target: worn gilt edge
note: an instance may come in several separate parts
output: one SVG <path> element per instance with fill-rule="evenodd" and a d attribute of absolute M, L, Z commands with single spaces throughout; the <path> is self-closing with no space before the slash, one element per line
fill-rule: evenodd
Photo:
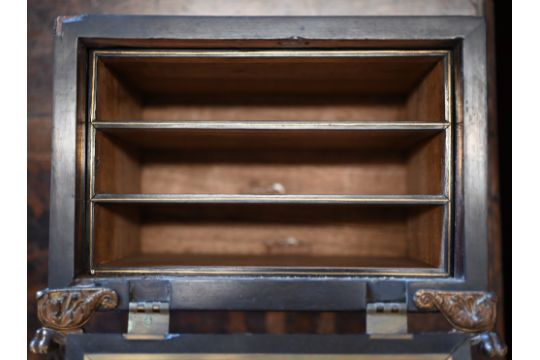
<path fill-rule="evenodd" d="M 418 290 L 415 295 L 414 300 L 416 307 L 422 310 L 439 310 L 454 328 L 463 332 L 476 333 L 489 331 L 494 327 L 496 316 L 496 297 L 492 294 L 484 292 L 454 291 L 424 290 Z"/>
<path fill-rule="evenodd" d="M 48 353 L 51 341 L 61 345 L 65 342 L 65 335 L 68 333 L 81 332 L 83 327 L 89 320 L 92 315 L 99 309 L 103 309 L 110 310 L 116 308 L 118 304 L 118 295 L 114 290 L 106 288 L 94 287 L 71 287 L 73 288 L 47 289 L 42 290 L 37 293 L 37 315 L 43 327 L 37 330 L 34 338 L 30 344 L 30 350 L 35 353 Z"/>

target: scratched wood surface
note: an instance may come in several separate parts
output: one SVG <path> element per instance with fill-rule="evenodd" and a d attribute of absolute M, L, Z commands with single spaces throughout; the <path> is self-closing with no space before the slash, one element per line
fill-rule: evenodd
<path fill-rule="evenodd" d="M 112 1 L 100 0 L 53 0 L 47 1 L 29 0 L 27 17 L 28 83 L 28 157 L 27 161 L 28 261 L 27 337 L 29 341 L 39 324 L 36 317 L 35 291 L 46 287 L 47 270 L 48 217 L 51 156 L 52 73 L 53 23 L 56 16 L 89 13 L 192 15 L 360 15 L 368 16 L 397 15 L 486 15 L 488 23 L 488 50 L 493 54 L 493 8 L 492 1 L 457 0 L 453 1 L 436 0 L 427 2 L 422 0 L 361 0 L 357 1 L 337 0 L 298 0 L 294 2 L 283 0 L 242 0 L 236 1 L 202 0 L 151 0 L 147 1 L 127 0 Z M 360 313 L 306 312 L 237 312 L 216 311 L 212 312 L 184 312 L 173 314 L 172 331 L 211 333 L 231 333 L 242 332 L 265 333 L 358 333 L 364 331 L 364 315 Z M 489 86 L 490 147 L 490 169 L 491 175 L 489 221 L 490 261 L 489 277 L 491 289 L 497 292 L 502 310 L 502 288 L 501 244 L 497 153 L 496 148 L 497 141 L 495 105 L 495 84 L 491 82 Z M 99 314 L 88 327 L 87 331 L 104 330 L 123 332 L 127 321 L 127 313 L 113 314 Z M 447 325 L 440 315 L 436 314 L 418 321 L 418 315 L 411 315 L 410 331 L 426 331 L 431 328 L 448 329 Z M 490 71 L 490 79 L 494 78 L 494 56 L 488 56 Z M 502 312 L 498 322 L 499 333 L 504 332 Z M 41 358 L 29 353 L 29 359 Z"/>

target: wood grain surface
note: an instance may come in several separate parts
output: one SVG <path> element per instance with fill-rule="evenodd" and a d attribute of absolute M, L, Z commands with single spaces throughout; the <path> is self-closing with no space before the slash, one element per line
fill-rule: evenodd
<path fill-rule="evenodd" d="M 488 22 L 488 52 L 494 55 L 493 14 L 492 1 L 471 0 L 442 1 L 402 0 L 364 0 L 354 1 L 299 0 L 294 2 L 275 0 L 232 1 L 158 0 L 141 1 L 131 0 L 112 1 L 54 0 L 48 1 L 28 0 L 28 68 L 27 72 L 28 78 L 28 226 L 28 341 L 39 326 L 36 316 L 35 291 L 46 287 L 47 271 L 48 215 L 49 203 L 52 99 L 53 27 L 56 16 L 89 13 L 191 15 L 428 15 L 485 15 Z M 183 332 L 226 333 L 248 332 L 261 333 L 356 333 L 364 332 L 364 315 L 360 313 L 296 312 L 239 312 L 215 311 L 211 312 L 184 312 L 174 313 L 171 320 L 172 331 Z M 502 279 L 500 217 L 497 154 L 496 148 L 497 140 L 495 105 L 495 82 L 490 80 L 489 91 L 490 147 L 490 198 L 489 221 L 490 267 L 489 276 L 490 288 L 498 294 L 500 310 L 497 328 L 500 334 L 504 335 Z M 87 327 L 88 332 L 100 330 L 123 332 L 127 321 L 126 313 L 101 313 Z M 410 315 L 410 331 L 425 331 L 435 328 L 446 330 L 448 326 L 440 314 L 424 315 L 419 322 L 419 314 Z M 494 79 L 494 56 L 488 56 L 489 62 L 490 79 Z M 29 359 L 41 358 L 29 353 Z M 482 358 L 477 353 L 474 358 Z"/>
<path fill-rule="evenodd" d="M 95 264 L 111 267 L 124 266 L 182 265 L 187 266 L 274 266 L 335 267 L 436 267 L 440 265 L 442 224 L 443 214 L 441 206 L 395 206 L 388 208 L 372 206 L 312 205 L 213 205 L 137 205 L 99 204 L 95 210 Z"/>

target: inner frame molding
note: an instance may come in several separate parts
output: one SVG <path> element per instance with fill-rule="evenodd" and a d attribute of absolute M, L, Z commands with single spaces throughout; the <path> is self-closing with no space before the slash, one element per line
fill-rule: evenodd
<path fill-rule="evenodd" d="M 375 276 L 420 277 L 447 277 L 451 275 L 452 243 L 452 179 L 453 115 L 452 111 L 453 93 L 452 75 L 453 71 L 452 52 L 448 50 L 218 50 L 95 50 L 90 52 L 90 62 L 89 87 L 90 99 L 87 129 L 87 158 L 86 179 L 87 207 L 86 230 L 89 253 L 90 274 L 147 274 L 218 275 L 284 275 L 307 276 Z M 95 264 L 95 207 L 101 195 L 96 193 L 96 171 L 95 167 L 96 149 L 96 133 L 103 124 L 136 128 L 161 125 L 151 122 L 103 122 L 97 117 L 98 63 L 101 59 L 114 58 L 133 58 L 239 58 L 246 59 L 269 58 L 394 58 L 435 57 L 440 58 L 444 67 L 444 120 L 435 123 L 403 122 L 384 122 L 356 121 L 347 123 L 354 131 L 370 125 L 373 129 L 383 131 L 387 128 L 413 129 L 425 126 L 441 126 L 444 135 L 443 186 L 442 192 L 444 211 L 443 236 L 441 246 L 444 250 L 441 258 L 441 267 L 434 269 L 398 269 L 363 267 L 353 268 L 339 268 L 253 267 L 192 267 L 188 266 L 104 268 Z M 372 196 L 364 200 L 345 196 L 339 201 L 346 202 L 384 203 L 389 200 L 383 196 Z M 314 130 L 327 128 L 334 124 L 330 122 L 309 122 L 303 121 L 292 125 Z M 265 129 L 272 130 L 287 128 L 287 121 L 280 122 L 266 122 Z M 191 126 L 177 121 L 163 122 L 164 127 L 180 127 Z M 194 120 L 192 125 L 202 129 L 214 127 L 209 121 L 199 125 Z M 287 200 L 291 202 L 306 202 L 303 198 L 289 195 Z M 239 128 L 251 128 L 249 122 L 232 122 Z M 149 201 L 160 202 L 160 197 L 156 196 Z"/>

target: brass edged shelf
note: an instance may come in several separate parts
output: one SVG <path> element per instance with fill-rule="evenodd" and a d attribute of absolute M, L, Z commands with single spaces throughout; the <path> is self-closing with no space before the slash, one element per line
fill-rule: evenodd
<path fill-rule="evenodd" d="M 323 204 L 354 204 L 377 205 L 444 205 L 448 203 L 449 199 L 443 195 L 317 195 L 255 195 L 243 194 L 239 195 L 229 194 L 97 194 L 90 200 L 94 203 L 147 203 L 158 204 L 162 203 L 177 204 L 195 203 L 206 204 Z"/>
<path fill-rule="evenodd" d="M 164 129 L 179 130 L 329 130 L 362 131 L 368 130 L 379 131 L 417 131 L 444 130 L 448 128 L 451 124 L 443 122 L 382 122 L 360 121 L 336 121 L 332 122 L 310 121 L 179 121 L 141 122 L 137 121 L 113 122 L 93 121 L 93 127 L 99 130 L 117 129 L 136 130 L 140 129 L 151 130 L 160 130 Z"/>

